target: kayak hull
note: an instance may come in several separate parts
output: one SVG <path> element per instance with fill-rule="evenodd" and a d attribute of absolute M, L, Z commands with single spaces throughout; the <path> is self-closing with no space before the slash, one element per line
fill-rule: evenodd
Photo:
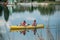
<path fill-rule="evenodd" d="M 30 30 L 37 29 L 44 28 L 44 25 L 42 24 L 38 24 L 35 26 L 30 25 L 24 26 L 10 26 L 10 31 L 12 32 L 19 31 Z"/>

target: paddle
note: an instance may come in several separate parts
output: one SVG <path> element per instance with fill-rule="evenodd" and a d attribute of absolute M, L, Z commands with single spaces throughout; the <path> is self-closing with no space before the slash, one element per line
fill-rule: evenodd
<path fill-rule="evenodd" d="M 27 31 L 26 27 L 25 29 L 28 33 L 29 31 L 30 30 Z M 31 25 L 29 24 L 25 25 L 27 26 Z"/>

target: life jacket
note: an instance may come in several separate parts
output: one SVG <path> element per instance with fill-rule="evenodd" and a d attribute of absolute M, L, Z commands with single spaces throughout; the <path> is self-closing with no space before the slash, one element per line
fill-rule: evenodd
<path fill-rule="evenodd" d="M 27 24 L 24 22 L 22 22 L 22 26 L 25 26 Z"/>
<path fill-rule="evenodd" d="M 36 26 L 36 22 L 35 21 L 32 25 L 32 26 Z"/>

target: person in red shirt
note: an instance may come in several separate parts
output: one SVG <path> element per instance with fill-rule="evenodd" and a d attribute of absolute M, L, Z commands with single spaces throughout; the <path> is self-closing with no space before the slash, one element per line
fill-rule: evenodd
<path fill-rule="evenodd" d="M 24 20 L 21 24 L 22 26 L 26 26 L 26 21 Z"/>
<path fill-rule="evenodd" d="M 21 24 L 22 26 L 26 26 L 26 21 L 24 20 Z M 20 32 L 23 33 L 25 36 L 26 32 L 25 29 L 24 31 Z"/>
<path fill-rule="evenodd" d="M 32 25 L 32 26 L 36 26 L 37 24 L 36 25 L 36 21 L 35 19 Z"/>
<path fill-rule="evenodd" d="M 32 25 L 33 26 L 35 26 L 35 28 L 37 24 L 36 21 L 35 19 Z M 34 31 L 34 36 L 36 33 L 36 28 L 32 31 Z"/>

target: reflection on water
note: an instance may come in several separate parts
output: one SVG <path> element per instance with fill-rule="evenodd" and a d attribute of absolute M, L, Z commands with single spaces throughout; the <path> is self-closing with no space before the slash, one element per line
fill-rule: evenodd
<path fill-rule="evenodd" d="M 0 4 L 0 16 L 2 16 L 2 6 Z"/>
<path fill-rule="evenodd" d="M 9 15 L 9 11 L 7 6 L 5 6 L 4 9 L 4 15 L 5 21 L 8 21 Z"/>
<path fill-rule="evenodd" d="M 58 39 L 59 40 L 59 38 L 57 38 L 57 35 L 60 35 L 58 34 L 60 29 L 57 26 L 59 25 L 60 26 L 60 18 L 59 17 L 60 17 L 60 14 L 59 14 L 60 13 L 60 9 L 59 9 L 60 6 L 59 5 L 48 5 L 48 6 L 42 7 L 42 6 L 37 6 L 37 7 L 31 6 L 30 8 L 29 6 L 15 5 L 14 6 L 10 6 L 10 7 L 8 6 L 8 7 L 7 6 L 4 6 L 2 7 L 2 6 L 0 6 L 0 20 L 1 22 L 0 22 L 1 23 L 0 26 L 3 26 L 3 27 L 1 28 L 1 27 L 0 28 L 1 28 L 0 31 L 1 31 L 2 28 L 6 28 L 3 26 L 3 22 L 8 22 L 8 24 L 6 25 L 6 23 L 4 24 L 6 26 L 9 24 L 9 25 L 18 25 L 20 22 L 22 22 L 23 20 L 26 20 L 27 23 L 32 24 L 33 20 L 36 19 L 37 20 L 37 24 L 44 24 L 44 26 L 46 28 L 42 29 L 42 34 L 40 33 L 41 31 L 40 31 L 41 29 L 37 30 L 37 32 L 39 35 L 42 35 L 43 38 L 44 38 L 44 40 L 57 40 Z M 8 34 L 9 36 L 6 36 L 7 34 L 5 34 L 5 36 L 3 36 L 3 34 L 0 33 L 0 39 L 4 39 L 5 38 L 5 40 L 20 40 L 21 39 L 21 40 L 24 40 L 25 39 L 25 40 L 28 40 L 29 39 L 29 40 L 35 40 L 35 38 L 38 40 L 38 36 L 37 35 L 36 36 L 33 35 L 33 32 L 31 31 L 30 32 L 27 32 L 26 36 L 23 36 L 22 34 L 20 34 L 20 32 L 7 32 L 7 33 L 10 33 Z M 10 11 L 12 10 L 12 13 Z M 12 14 L 10 15 L 10 14 Z M 44 34 L 44 33 L 46 33 Z M 27 36 L 29 36 L 27 37 Z M 59 7 L 58 6 L 59 6 Z M 10 13 L 10 14 L 9 14 Z M 48 27 L 47 27 L 48 26 Z M 58 29 L 59 29 L 59 30 Z M 9 37 L 9 38 L 8 38 Z"/>
<path fill-rule="evenodd" d="M 46 15 L 50 14 L 53 14 L 55 10 L 55 6 L 51 5 L 50 5 L 46 7 L 39 6 L 37 7 L 32 7 L 34 6 L 29 7 L 16 5 L 14 6 L 13 7 L 13 12 L 22 12 L 26 11 L 33 12 L 33 10 L 39 10 L 39 13 L 40 11 L 42 15 L 48 14 Z"/>
<path fill-rule="evenodd" d="M 55 6 L 50 5 L 47 7 L 38 7 L 38 9 L 41 13 L 41 15 L 49 15 L 54 14 L 55 8 Z"/>
<path fill-rule="evenodd" d="M 3 40 L 4 39 L 1 33 L 0 35 L 0 40 Z"/>
<path fill-rule="evenodd" d="M 1 4 L 0 9 L 0 16 L 2 16 L 2 10 L 4 13 L 4 17 L 5 21 L 8 21 L 9 15 L 9 11 L 7 6 L 2 6 Z"/>

